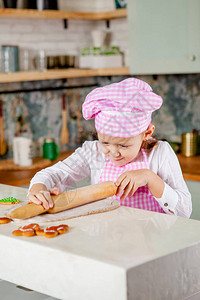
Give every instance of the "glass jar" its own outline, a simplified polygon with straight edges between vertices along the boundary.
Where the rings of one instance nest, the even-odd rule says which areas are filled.
[[[15,72],[19,71],[19,48],[16,46],[7,45],[3,45],[1,49],[2,49],[2,71],[5,73]]]

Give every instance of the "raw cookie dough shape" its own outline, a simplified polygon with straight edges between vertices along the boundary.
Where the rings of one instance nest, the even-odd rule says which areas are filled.
[[[57,236],[57,235],[65,233],[69,228],[69,226],[64,224],[61,224],[57,226],[46,227],[45,229],[40,228],[40,226],[36,223],[32,223],[32,224],[21,226],[18,229],[13,231],[12,234],[16,236],[22,236],[31,237],[36,235],[41,236],[43,236],[47,238],[52,238]]]
[[[13,197],[5,197],[7,198],[0,199],[0,204],[6,205],[10,205],[19,204],[20,202],[21,201]]]
[[[2,217],[1,219],[0,217],[0,224],[5,224],[11,222],[11,219],[10,219],[6,217]]]

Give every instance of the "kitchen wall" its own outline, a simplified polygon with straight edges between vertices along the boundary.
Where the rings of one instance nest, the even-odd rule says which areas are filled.
[[[9,146],[9,150],[5,157],[12,156],[12,140],[16,130],[16,119],[13,115],[15,99],[21,97],[28,111],[28,115],[24,117],[24,127],[28,135],[32,136],[36,146],[35,150],[37,155],[41,154],[41,145],[44,137],[53,136],[59,144],[59,136],[61,128],[61,105],[62,93],[67,93],[68,113],[68,126],[70,133],[70,143],[62,149],[65,150],[76,147],[86,140],[95,138],[95,133],[93,121],[86,121],[81,118],[81,126],[78,125],[77,120],[78,113],[81,109],[81,105],[86,95],[96,86],[101,86],[113,82],[117,82],[127,77],[123,76],[116,76],[110,78],[106,77],[71,79],[65,83],[61,80],[44,81],[9,84],[1,84],[0,88],[8,90],[13,88],[44,88],[49,86],[57,88],[64,85],[67,87],[78,85],[86,85],[86,87],[51,91],[37,92],[2,94],[4,119],[5,137]],[[184,132],[191,131],[193,128],[200,129],[200,117],[198,112],[200,111],[200,75],[161,75],[156,78],[152,76],[137,77],[146,81],[152,86],[153,90],[163,97],[164,102],[161,109],[153,114],[153,119],[156,126],[156,134],[158,138],[164,138],[170,141],[180,141],[180,134]],[[23,109],[19,104],[17,110],[15,107],[15,116],[23,114]]]
[[[93,139],[95,135],[93,121],[77,120],[82,103],[87,93],[92,90],[95,86],[100,86],[122,80],[126,76],[82,78],[63,80],[55,80],[28,82],[5,84],[0,84],[1,99],[3,100],[3,106],[5,137],[9,147],[7,154],[3,158],[12,157],[12,140],[16,130],[17,117],[24,114],[24,107],[27,111],[27,115],[24,115],[24,123],[23,127],[27,134],[31,136],[35,142],[35,155],[41,154],[41,146],[44,137],[53,136],[59,144],[59,136],[61,128],[61,101],[62,93],[68,93],[67,99],[68,107],[68,127],[70,131],[70,140],[69,145],[65,146],[62,150],[76,147],[82,143],[85,139]],[[18,45],[22,48],[28,48],[33,50],[33,53],[40,49],[44,49],[48,54],[71,54],[78,55],[80,48],[92,44],[90,31],[97,28],[106,29],[104,21],[92,22],[94,21],[68,20],[68,28],[64,30],[62,20],[42,20],[20,19],[6,19],[0,18],[0,44]],[[145,80],[152,86],[153,90],[163,97],[164,103],[161,109],[154,114],[154,122],[156,126],[156,134],[158,138],[163,138],[173,141],[180,141],[180,134],[187,131],[191,131],[193,128],[200,129],[200,118],[199,114],[200,106],[200,74],[194,74],[192,75],[175,75],[143,76],[138,78]],[[128,65],[128,38],[127,21],[124,17],[123,19],[113,20],[109,29],[111,39],[110,44],[119,46],[125,55],[125,65]],[[42,89],[47,89],[44,91],[38,91],[19,93],[18,92],[6,94],[2,91],[7,91],[33,89]],[[25,106],[20,105],[20,101],[15,99],[22,99]],[[54,91],[48,91],[48,87],[55,87]],[[73,86],[78,86],[77,88],[69,89]],[[16,102],[19,104],[15,107]]]

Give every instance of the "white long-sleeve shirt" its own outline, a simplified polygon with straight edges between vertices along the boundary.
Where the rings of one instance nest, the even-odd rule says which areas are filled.
[[[32,179],[29,190],[33,184],[40,183],[44,184],[48,190],[56,186],[60,189],[61,192],[85,178],[91,178],[91,184],[95,184],[99,182],[100,175],[103,170],[106,156],[101,152],[99,141],[87,141],[71,155],[64,160],[59,162],[52,166],[38,172]],[[161,198],[155,198],[166,213],[189,218],[192,211],[192,206],[191,197],[183,177],[179,162],[175,153],[167,142],[159,141],[158,146],[153,148],[148,154],[148,159],[149,169],[153,171],[156,174],[164,181],[165,185],[163,194]],[[170,213],[171,210],[174,213]]]

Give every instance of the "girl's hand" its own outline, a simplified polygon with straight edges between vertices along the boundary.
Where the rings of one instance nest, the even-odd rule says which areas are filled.
[[[132,196],[136,191],[138,188],[143,186],[148,185],[149,177],[149,172],[152,172],[147,169],[141,169],[139,170],[129,171],[125,172],[119,176],[116,182],[116,184],[118,187],[116,195],[117,196],[121,195],[120,200],[124,200],[127,196]],[[122,191],[123,193],[121,196]]]
[[[59,189],[56,187],[55,186],[52,190],[48,191],[44,185],[36,184],[31,188],[29,195],[28,196],[28,202],[30,203],[34,203],[40,205],[44,205],[42,206],[46,209],[52,208],[54,204],[52,199],[51,196],[51,195],[55,195],[59,194]]]

